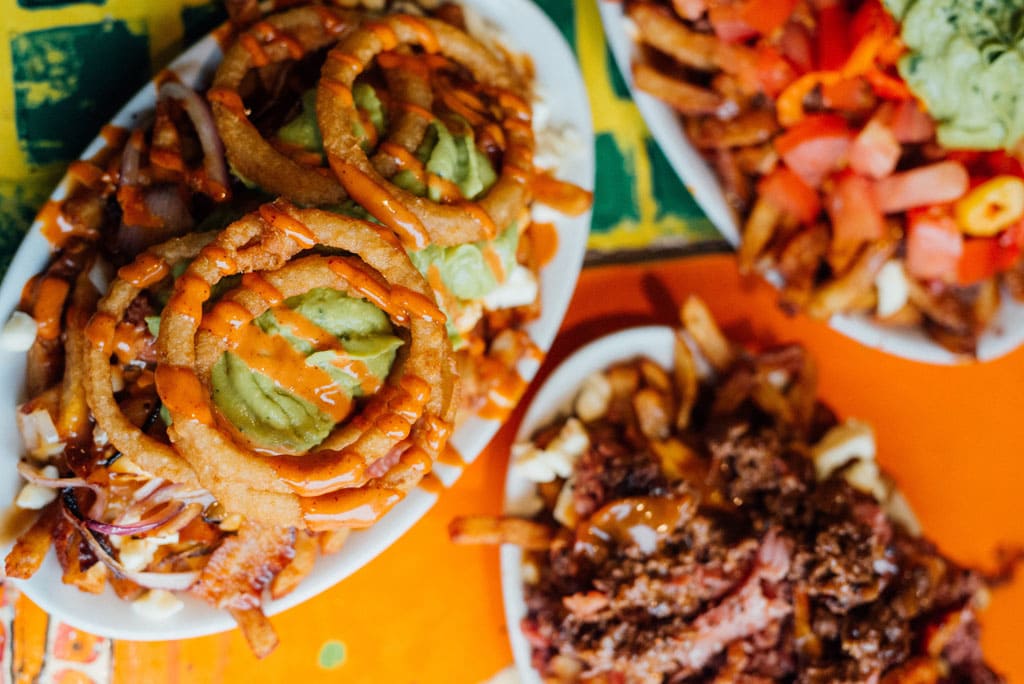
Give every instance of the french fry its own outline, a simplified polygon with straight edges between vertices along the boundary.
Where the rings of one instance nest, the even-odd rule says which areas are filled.
[[[778,123],[770,112],[753,110],[743,112],[736,116],[726,120],[710,117],[688,118],[686,122],[688,135],[698,148],[707,150],[746,147],[767,143],[778,130]]]
[[[676,428],[681,431],[688,427],[693,409],[698,397],[699,389],[699,380],[696,362],[688,344],[681,334],[677,332],[675,338],[673,375],[678,395],[678,406],[675,420]]]
[[[453,542],[461,544],[485,544],[490,545],[513,544],[527,550],[545,550],[550,546],[553,532],[546,526],[532,521],[508,517],[476,516],[463,516],[453,520],[449,526],[449,536]]]
[[[646,63],[638,62],[633,65],[634,85],[640,90],[659,98],[681,113],[686,115],[713,114],[721,110],[725,103],[722,97],[710,90],[689,84],[685,81],[663,74]]]
[[[342,528],[334,530],[326,531],[319,533],[318,539],[320,551],[323,555],[329,555],[337,552],[341,550],[351,533],[351,529],[347,528]]]
[[[781,211],[771,202],[761,196],[756,202],[744,226],[741,243],[738,254],[740,273],[749,274],[754,268],[757,259],[771,241],[781,218]]]
[[[681,310],[681,320],[686,331],[692,336],[701,352],[712,366],[717,370],[723,370],[727,368],[733,363],[734,355],[731,345],[719,328],[710,311],[701,299],[691,295],[686,300]]]
[[[237,623],[254,655],[258,658],[263,658],[270,654],[278,645],[279,639],[272,625],[259,607],[249,609],[229,609],[230,613]]]
[[[297,533],[294,545],[294,557],[272,581],[270,589],[271,597],[276,600],[292,592],[312,570],[318,555],[319,541],[315,534],[303,531]]]
[[[54,501],[44,508],[34,523],[17,540],[5,560],[5,571],[8,578],[27,579],[33,576],[41,565],[51,546],[53,530],[60,518],[60,505],[58,501]]]
[[[648,387],[642,389],[633,396],[632,404],[640,431],[649,440],[663,440],[668,437],[672,427],[673,419],[673,413],[669,395]]]
[[[870,291],[873,286],[875,278],[882,267],[896,252],[898,242],[890,236],[866,245],[863,251],[847,272],[827,284],[815,292],[807,306],[807,313],[813,318],[825,320],[837,313],[848,310],[864,292]]]

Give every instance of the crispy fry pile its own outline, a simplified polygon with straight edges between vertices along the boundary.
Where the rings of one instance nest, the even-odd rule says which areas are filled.
[[[616,363],[582,380],[571,410],[512,448],[510,474],[535,482],[535,493],[507,504],[517,512],[503,517],[467,516],[452,521],[449,534],[456,543],[518,545],[523,551],[526,615],[519,627],[532,649],[532,664],[548,682],[861,681],[1000,681],[983,661],[975,619],[986,594],[981,576],[943,557],[923,538],[903,498],[876,465],[872,429],[856,421],[841,422],[817,400],[814,362],[799,345],[745,348],[730,343],[701,301],[691,298],[683,305],[672,368],[666,369],[644,357]]]
[[[861,312],[886,325],[919,328],[954,353],[973,354],[979,334],[987,329],[1000,305],[1002,285],[1015,299],[1022,299],[1021,225],[1024,218],[1024,175],[1020,162],[1005,151],[946,150],[935,140],[935,124],[899,74],[898,65],[904,53],[898,26],[877,0],[805,1],[629,0],[626,9],[643,53],[632,69],[636,86],[666,102],[681,114],[687,135],[713,168],[742,227],[739,261],[741,270],[782,278],[781,305],[823,319],[842,313]]]
[[[445,451],[456,422],[472,411],[499,420],[511,410],[525,385],[515,366],[538,351],[522,327],[539,315],[539,271],[557,240],[552,228],[532,228],[531,205],[536,200],[567,211],[586,211],[591,196],[535,167],[531,85],[519,58],[469,35],[460,6],[410,3],[292,3],[270,15],[261,3],[233,2],[224,58],[208,90],[196,93],[169,71],[158,77],[156,105],[131,132],[107,126],[106,145],[94,158],[73,163],[67,199],[49,204],[40,217],[55,257],[27,286],[15,322],[26,330],[28,400],[17,412],[27,454],[18,469],[26,481],[17,504],[41,513],[5,560],[8,577],[30,578],[53,546],[67,583],[96,594],[109,586],[139,611],[163,620],[185,605],[173,595],[182,591],[234,615],[257,656],[267,655],[278,641],[262,610],[264,598],[280,598],[298,587],[321,555],[339,551],[350,529],[370,527],[420,484]]]

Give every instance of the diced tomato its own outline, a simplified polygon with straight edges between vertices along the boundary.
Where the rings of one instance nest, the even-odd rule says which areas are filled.
[[[830,0],[826,2],[819,2],[817,12],[817,27],[815,32],[817,52],[817,68],[821,70],[838,70],[844,65],[851,51],[851,47],[849,39],[849,28],[850,18],[846,9],[846,3],[838,0]]]
[[[788,21],[784,28],[779,40],[779,48],[784,56],[794,65],[801,74],[811,71],[814,67],[814,58],[811,37],[807,28],[798,21]]]
[[[969,178],[966,168],[959,162],[947,160],[889,176],[876,182],[876,192],[880,202],[880,208],[885,213],[894,213],[916,208],[952,202],[963,196],[969,188]]]
[[[714,4],[709,9],[709,18],[717,36],[726,42],[736,42],[743,41],[758,35],[768,36],[785,24],[797,4],[797,0],[743,0],[733,4]]]
[[[804,182],[797,174],[785,167],[779,166],[768,175],[761,179],[758,185],[758,194],[770,202],[777,208],[802,223],[811,223],[816,219],[821,210],[821,203],[818,193]]]
[[[878,201],[874,193],[874,186],[868,179],[851,172],[846,172],[837,180],[834,191],[826,198],[826,208],[830,216],[834,242],[839,244],[839,250],[867,241],[881,238],[885,231],[884,217],[878,207]]]
[[[766,94],[770,96],[775,96],[796,79],[796,72],[787,60],[776,50],[767,46],[759,46],[756,52],[756,69],[759,83]]]
[[[923,110],[915,99],[907,99],[893,105],[887,123],[899,142],[906,144],[921,143],[929,140],[935,135],[935,125],[933,119]]]
[[[949,210],[940,206],[909,212],[906,245],[907,252],[905,265],[909,274],[922,279],[933,279],[952,280],[958,269],[960,260],[964,250],[964,239]]]
[[[813,187],[817,187],[829,173],[839,168],[847,155],[853,136],[845,120],[838,115],[814,115],[808,116],[776,138],[774,142],[776,149],[788,167],[800,176],[805,182]]]
[[[956,277],[957,283],[961,285],[972,285],[990,279],[1013,263],[1020,252],[1016,246],[1012,247],[1012,252],[1001,247],[997,238],[971,238],[964,241],[963,252],[957,266]],[[1011,252],[1013,256],[1009,258]]]
[[[895,169],[902,153],[902,147],[891,130],[877,117],[871,120],[856,136],[850,149],[849,158],[851,168],[858,173],[875,179],[879,179],[890,175]]]

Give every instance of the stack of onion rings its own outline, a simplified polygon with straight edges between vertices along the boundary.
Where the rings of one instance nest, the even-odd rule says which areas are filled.
[[[236,172],[265,190],[304,205],[337,204],[345,199],[345,193],[329,170],[300,163],[274,148],[250,121],[240,90],[244,81],[253,69],[294,60],[331,45],[358,23],[358,15],[318,4],[293,9],[269,17],[250,26],[226,52],[211,87],[207,93],[229,161]]]
[[[530,200],[529,182],[532,176],[534,143],[530,106],[519,91],[517,77],[503,60],[470,35],[442,21],[398,13],[363,23],[333,47],[322,69],[317,98],[317,115],[329,162],[349,196],[365,207],[372,215],[397,233],[408,247],[418,249],[430,244],[445,246],[490,239],[517,219]],[[506,143],[500,175],[495,185],[474,203],[460,197],[440,203],[413,194],[389,182],[368,158],[350,124],[357,114],[351,92],[357,77],[384,54],[392,54],[400,47],[416,47],[424,51],[423,62],[438,55],[468,70],[478,85],[479,94],[491,98],[501,114],[498,123]],[[434,114],[421,106],[406,109],[432,121]]]
[[[444,317],[433,302],[432,290],[388,231],[367,222],[277,201],[232,224],[200,252],[178,281],[164,312],[157,344],[160,360],[156,373],[157,390],[172,419],[169,434],[178,453],[192,466],[199,480],[228,509],[258,521],[317,530],[342,526],[360,527],[373,523],[425,475],[445,444],[458,402]],[[300,456],[259,454],[224,427],[210,401],[210,369],[230,343],[230,336],[278,302],[316,287],[331,287],[371,301],[388,314],[393,324],[407,330],[408,338],[383,389],[372,396],[359,414],[341,424],[315,453]],[[246,274],[241,287],[225,296],[204,315],[203,307],[216,283],[233,274]],[[307,256],[289,263],[294,256],[317,245],[342,250],[358,257]]]

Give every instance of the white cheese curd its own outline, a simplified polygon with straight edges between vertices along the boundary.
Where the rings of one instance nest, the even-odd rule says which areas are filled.
[[[133,610],[146,618],[154,620],[162,620],[173,616],[184,608],[184,603],[171,592],[159,589],[154,589],[148,591],[139,598],[132,602]]]
[[[13,352],[26,352],[31,348],[35,341],[37,334],[38,324],[29,314],[16,310],[0,330],[0,349]]]

